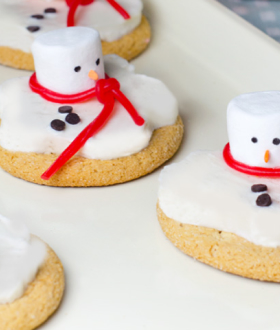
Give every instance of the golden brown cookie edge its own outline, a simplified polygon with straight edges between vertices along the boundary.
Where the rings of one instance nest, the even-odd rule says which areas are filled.
[[[145,16],[142,16],[141,24],[137,27],[130,33],[124,36],[118,40],[111,42],[102,41],[102,49],[104,55],[111,54],[115,54],[129,61],[133,59],[142,53],[148,46],[150,42],[151,38],[151,30],[150,25],[148,21]]]
[[[140,25],[137,27],[130,33],[117,40],[112,42],[108,42],[102,41],[102,47],[104,55],[111,54],[116,54],[128,60],[130,60],[134,58],[144,51],[147,47],[150,41],[151,35],[151,31],[149,23],[143,15]],[[19,69],[34,71],[34,63],[33,58],[31,53],[28,53],[21,50],[15,49],[8,47],[0,46],[0,64],[1,64]]]
[[[37,327],[47,320],[57,309],[61,301],[63,295],[65,283],[63,267],[61,262],[53,250],[49,247],[47,247],[47,255],[44,263],[39,270],[35,278],[28,286],[23,296],[12,303],[0,305],[0,329],[6,330],[6,329],[29,330],[35,329]]]
[[[162,127],[154,131],[149,144],[146,148],[137,153],[130,156],[109,160],[102,160],[88,159],[81,157],[74,157],[70,160],[49,180],[42,180],[40,177],[43,173],[56,159],[58,155],[16,152],[12,152],[0,147],[0,166],[7,172],[16,177],[38,184],[53,186],[75,187],[106,186],[121,183],[133,180],[145,175],[153,171],[173,156],[178,149],[181,143],[184,129],[181,119],[179,115],[174,125]]]
[[[239,236],[232,233],[225,232],[210,228],[185,224],[179,222],[166,216],[160,207],[158,202],[157,209],[158,219],[162,229],[167,238],[179,249],[186,254],[204,263],[221,270],[230,273],[244,277],[263,281],[276,282],[280,282],[280,248],[273,248],[256,245]]]

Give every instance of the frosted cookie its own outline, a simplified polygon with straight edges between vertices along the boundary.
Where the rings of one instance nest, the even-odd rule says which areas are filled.
[[[201,261],[224,271],[250,278],[266,281],[280,282],[280,148],[280,91],[275,91],[245,94],[238,96],[229,103],[227,115],[229,143],[225,147],[223,152],[207,152],[199,151],[191,154],[182,162],[165,167],[160,176],[160,183],[158,209],[158,219],[165,234],[178,248],[187,254]]]
[[[99,31],[102,41],[103,54],[116,54],[128,60],[130,60],[140,54],[148,45],[151,37],[151,33],[149,23],[142,14],[143,7],[142,0],[65,0],[12,0],[0,0],[0,63],[6,65],[21,69],[34,70],[33,58],[31,52],[31,46],[33,41],[40,35],[49,31],[75,25],[89,27],[93,28]]]
[[[134,67],[125,60],[117,56],[108,55],[103,58],[99,36],[95,30],[82,27],[72,27],[50,32],[37,38],[32,47],[35,62],[36,72],[32,76],[10,80],[1,85],[0,90],[0,166],[13,175],[35,183],[57,186],[99,186],[115,184],[132,180],[151,172],[171,157],[179,147],[183,133],[183,125],[178,113],[178,106],[175,97],[161,81],[134,72]]]
[[[64,291],[64,279],[63,266],[53,250],[37,237],[30,234],[27,228],[22,222],[12,221],[0,216],[0,303],[0,329],[7,330],[31,330],[36,328],[52,315],[59,305]]]

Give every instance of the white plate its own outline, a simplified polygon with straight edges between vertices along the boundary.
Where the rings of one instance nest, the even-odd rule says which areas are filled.
[[[43,187],[20,180],[0,171],[0,212],[7,217],[19,217],[26,221],[32,231],[51,245],[64,263],[67,287],[61,307],[40,329],[45,330],[112,330],[156,330],[184,329],[199,330],[275,330],[280,328],[280,288],[278,284],[263,283],[227,274],[200,263],[184,255],[165,238],[157,221],[155,208],[157,196],[159,170],[150,175],[130,183],[104,188],[87,188],[77,189]],[[191,151],[198,149],[221,149],[227,141],[226,128],[226,107],[231,98],[240,93],[257,90],[280,89],[280,56],[278,44],[216,2],[208,0],[145,0],[146,12],[152,25],[153,37],[151,47],[134,62],[138,71],[162,79],[178,97],[181,113],[187,128],[182,147],[172,161],[179,161]],[[27,74],[1,66],[0,71],[1,80]]]

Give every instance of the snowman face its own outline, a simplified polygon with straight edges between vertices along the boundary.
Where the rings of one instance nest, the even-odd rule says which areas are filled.
[[[101,44],[98,32],[90,28],[78,27],[72,27],[49,32],[36,38],[32,46],[32,50],[34,58],[36,73],[38,82],[45,87],[59,93],[66,94],[73,94],[81,92],[94,87],[98,79],[104,78],[104,67]]]
[[[271,168],[280,167],[280,92],[275,91],[269,92],[260,92],[241,95],[231,101],[228,107],[227,121],[228,123],[228,133],[231,152],[234,159],[247,165],[252,166]]]

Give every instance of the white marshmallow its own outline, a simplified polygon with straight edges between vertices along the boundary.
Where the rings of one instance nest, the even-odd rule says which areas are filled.
[[[100,37],[98,31],[84,27],[70,27],[49,32],[41,35],[33,42],[32,51],[34,58],[35,66],[38,82],[45,87],[59,93],[66,94],[73,94],[81,92],[91,88],[95,86],[96,81],[88,77],[89,70],[95,70],[99,78],[105,78],[104,67]],[[77,71],[80,66],[80,70],[76,73],[75,67]]]
[[[271,168],[280,167],[280,145],[276,139],[280,139],[280,91],[268,91],[264,92],[259,92],[244,94],[235,98],[229,103],[227,113],[227,119],[228,133],[231,152],[234,159],[250,166],[254,166]],[[265,162],[265,153],[269,154],[269,160]]]

